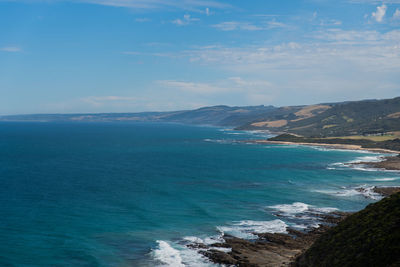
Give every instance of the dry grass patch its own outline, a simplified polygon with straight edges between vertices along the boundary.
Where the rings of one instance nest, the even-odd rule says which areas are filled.
[[[250,125],[257,127],[271,127],[275,128],[282,127],[286,125],[287,125],[287,120],[277,120],[275,121],[268,121],[253,123]]]

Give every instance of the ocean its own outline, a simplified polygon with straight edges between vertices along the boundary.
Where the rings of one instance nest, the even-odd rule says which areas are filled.
[[[245,141],[269,137],[268,133],[237,131],[221,128],[153,123],[21,123],[1,122],[0,130],[0,266],[210,266],[214,266],[195,249],[188,248],[187,244],[200,243],[211,244],[218,241],[223,233],[250,239],[258,232],[285,232],[287,226],[303,229],[318,225],[318,214],[335,210],[356,211],[381,198],[370,190],[372,186],[392,186],[400,184],[400,173],[370,169],[360,166],[348,166],[343,163],[380,159],[382,154],[290,145],[262,145]]]

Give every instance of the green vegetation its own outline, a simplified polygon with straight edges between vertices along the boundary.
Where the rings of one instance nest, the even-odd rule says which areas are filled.
[[[400,137],[399,135],[390,135],[372,136],[363,136],[357,135],[359,136],[352,136],[334,137],[327,137],[324,139],[333,139],[337,138],[342,139],[348,139],[357,140],[364,139],[374,141],[382,141],[393,140]]]
[[[350,216],[325,233],[302,255],[297,260],[295,265],[301,267],[306,266],[311,267],[318,266],[338,266],[342,267],[349,266],[400,266],[400,193],[397,193],[376,203],[368,205],[365,209]]]
[[[297,134],[308,137],[321,138],[325,137],[366,136],[391,132],[400,131],[400,97],[382,100],[371,100],[303,106],[291,106],[278,108],[271,106],[252,106],[242,107],[216,106],[200,108],[195,110],[189,110],[166,112],[120,113],[86,114],[43,114],[4,116],[0,116],[0,121],[74,121],[97,122],[130,121],[174,122],[181,123],[235,127],[239,130],[269,130],[273,132],[283,132]],[[379,141],[376,139],[367,138],[374,141]]]
[[[400,139],[398,138],[390,140],[380,141],[376,141],[365,139],[356,139],[334,138],[317,138],[297,136],[290,134],[283,134],[269,139],[267,140],[274,141],[279,141],[299,143],[333,144],[354,145],[358,145],[364,148],[377,148],[393,150],[400,151]]]
[[[306,117],[297,116],[296,114],[300,114],[299,110],[307,108],[309,106],[281,108],[270,112],[263,117],[238,128],[241,129],[265,129],[277,132],[283,132],[299,134],[308,137],[335,137],[361,135],[381,134],[396,131],[400,131],[400,116],[395,115],[400,112],[400,97],[391,99],[358,101],[328,104],[323,104],[330,107],[329,109],[319,110],[315,110],[312,116]],[[275,128],[267,127],[255,127],[257,122],[278,120],[287,118],[288,122],[284,127]]]

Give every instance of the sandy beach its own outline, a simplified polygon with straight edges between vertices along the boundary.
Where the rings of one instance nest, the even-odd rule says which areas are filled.
[[[362,146],[358,145],[337,144],[317,143],[294,142],[282,141],[257,140],[256,140],[255,139],[254,143],[265,144],[273,144],[290,145],[294,145],[313,146],[317,146],[330,148],[337,149],[356,150],[369,151],[375,153],[385,153],[396,154],[400,154],[400,151],[386,149],[376,148],[363,148]]]

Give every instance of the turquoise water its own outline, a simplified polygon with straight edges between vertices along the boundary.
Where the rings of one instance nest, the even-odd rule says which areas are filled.
[[[261,138],[261,133],[239,132],[216,128],[188,126],[172,124],[84,123],[0,123],[0,266],[210,266],[196,251],[184,247],[189,242],[213,243],[224,232],[248,238],[256,231],[284,232],[286,226],[307,227],[315,221],[309,213],[328,211],[327,207],[348,211],[359,210],[380,197],[369,192],[359,193],[355,188],[376,185],[400,185],[400,173],[350,168],[339,163],[365,159],[373,160],[380,155],[350,151],[330,150],[299,146],[259,145],[236,141]]]

